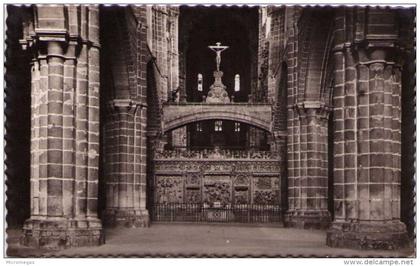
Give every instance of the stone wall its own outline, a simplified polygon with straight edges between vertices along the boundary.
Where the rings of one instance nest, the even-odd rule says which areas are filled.
[[[162,6],[152,6],[147,9],[151,18],[148,22],[149,33],[148,40],[149,47],[151,54],[156,60],[157,67],[161,76],[159,80],[161,89],[160,94],[160,98],[163,102],[167,101],[172,97],[171,92],[176,90],[179,85],[178,72],[178,7]]]
[[[269,33],[269,28],[271,25],[270,19],[271,19],[268,15],[267,7],[263,7],[259,9],[259,20],[258,43],[258,71],[257,69],[258,77],[258,84],[251,93],[251,99],[256,102],[261,101],[267,100],[266,95],[267,91],[268,75],[269,47],[270,44],[268,39]]]

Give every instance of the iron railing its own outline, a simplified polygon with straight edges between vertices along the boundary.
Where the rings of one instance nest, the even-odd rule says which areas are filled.
[[[278,223],[282,221],[281,216],[282,216],[281,207],[278,205],[266,205],[250,204],[232,205],[221,207],[209,207],[202,204],[172,203],[168,203],[164,204],[155,204],[151,209],[152,221],[171,222],[207,222],[230,223]]]

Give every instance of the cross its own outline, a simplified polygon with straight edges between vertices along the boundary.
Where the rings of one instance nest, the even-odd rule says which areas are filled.
[[[216,42],[216,45],[210,46],[208,46],[209,48],[215,52],[216,52],[216,61],[217,71],[219,71],[221,59],[221,52],[229,48],[229,46],[221,46],[221,44],[220,42]]]

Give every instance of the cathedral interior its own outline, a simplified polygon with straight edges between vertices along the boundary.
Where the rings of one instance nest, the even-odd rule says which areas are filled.
[[[360,249],[396,249],[409,245],[415,238],[414,188],[415,132],[415,9],[362,7],[236,6],[156,6],[46,5],[18,6],[8,5],[7,9],[6,32],[6,159],[8,228],[23,228],[22,245],[56,249],[103,244],[105,227],[149,227],[156,221],[171,222],[277,224],[285,227],[326,230],[327,246]]]

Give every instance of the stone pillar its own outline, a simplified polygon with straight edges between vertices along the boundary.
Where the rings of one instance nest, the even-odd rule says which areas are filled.
[[[392,58],[395,53],[394,48],[370,48],[358,49],[357,56],[360,60],[357,65],[354,61],[356,51],[350,47],[335,52],[336,80],[341,81],[336,85],[334,97],[335,111],[334,115],[335,131],[334,147],[335,153],[334,171],[335,219],[327,234],[327,245],[337,247],[347,247],[365,249],[393,249],[408,245],[406,226],[400,220],[401,146],[401,77],[400,68]]]
[[[288,152],[288,211],[286,217],[286,225],[291,227],[320,229],[328,227],[330,222],[330,215],[328,211],[327,201],[328,197],[328,175],[327,152],[328,120],[329,109],[322,103],[308,102],[294,106],[292,113],[291,121],[293,126],[289,127],[288,138],[289,147]]]
[[[409,244],[405,225],[400,220],[401,149],[401,71],[399,62],[401,55],[398,47],[399,35],[396,12],[392,10],[376,8],[343,9],[336,13],[334,43],[334,76],[335,84],[333,96],[334,112],[334,220],[327,234],[327,246],[366,249],[395,249]],[[347,20],[353,14],[355,21]],[[350,34],[354,29],[355,35]]]
[[[34,54],[32,63],[31,120],[31,217],[24,223],[22,244],[38,247],[56,249],[77,246],[88,246],[101,244],[103,240],[101,223],[97,216],[98,167],[99,163],[99,9],[95,6],[52,6],[45,5],[34,7],[35,27],[22,42]]]
[[[105,134],[104,143],[104,169],[106,193],[106,206],[102,216],[103,223],[108,226],[145,227],[149,225],[149,214],[146,207],[146,155],[147,97],[148,62],[150,58],[150,53],[148,45],[148,33],[147,22],[149,9],[145,6],[139,6],[130,9],[136,20],[137,24],[127,25],[130,34],[135,36],[132,45],[134,53],[130,54],[133,58],[131,67],[133,71],[129,75],[125,75],[124,71],[117,71],[113,73],[113,79],[130,80],[128,84],[112,88],[114,95],[110,95],[106,103],[107,108],[105,116],[104,127]],[[131,92],[128,94],[121,94],[118,90]],[[113,43],[112,37],[106,41]],[[159,93],[156,89],[154,93]]]
[[[179,102],[184,103],[187,101],[186,84],[186,54],[187,48],[184,47],[184,50],[179,50],[179,58],[178,56],[179,62],[179,74],[180,72],[179,79],[179,89],[180,87],[179,96]]]
[[[276,153],[280,155],[280,174],[279,178],[280,178],[279,182],[280,186],[280,204],[282,209],[282,213],[287,210],[287,205],[288,207],[287,200],[287,174],[288,176],[287,169],[287,132],[283,131],[274,131],[272,136],[271,145],[270,149],[272,153]],[[283,223],[283,216],[282,221]]]
[[[103,219],[105,224],[111,226],[142,227],[147,227],[149,224],[149,214],[146,208],[146,127],[147,111],[146,107],[131,100],[116,99],[109,102],[108,108],[109,112],[105,126],[106,138],[105,150],[106,200],[106,208]]]

